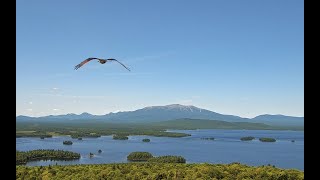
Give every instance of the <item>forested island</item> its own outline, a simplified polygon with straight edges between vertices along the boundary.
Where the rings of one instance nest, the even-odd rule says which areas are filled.
[[[148,162],[161,163],[186,163],[186,159],[184,157],[180,156],[166,155],[168,156],[163,156],[153,157],[148,159]]]
[[[147,161],[149,159],[153,157],[153,155],[151,153],[147,152],[134,152],[130,153],[127,157],[127,160],[132,161]]]
[[[260,138],[258,139],[262,142],[276,142],[276,139],[272,138]]]
[[[256,138],[251,136],[247,136],[245,137],[240,138],[241,141],[250,141]]]
[[[29,161],[40,160],[66,160],[79,159],[81,154],[73,152],[69,151],[58,150],[48,149],[50,150],[42,149],[38,149],[40,150],[22,151],[16,151],[16,164],[25,164]]]
[[[151,153],[147,152],[131,152],[127,157],[127,159],[128,161],[137,162],[145,161],[155,163],[186,163],[186,161],[184,157],[180,156],[176,156],[170,155],[154,157]]]
[[[63,141],[63,144],[66,145],[72,145],[74,143],[71,141]]]
[[[20,166],[16,166],[16,180],[29,179],[51,179],[55,180],[66,179],[151,179],[227,179],[252,179],[275,180],[304,180],[304,173],[305,172],[293,169],[282,169],[270,166],[249,166],[237,163],[225,164],[200,164],[166,163],[127,163],[105,164],[79,165],[70,165],[38,166],[32,167]]]
[[[145,138],[147,139],[142,139],[143,142],[150,142],[150,139],[149,139]]]

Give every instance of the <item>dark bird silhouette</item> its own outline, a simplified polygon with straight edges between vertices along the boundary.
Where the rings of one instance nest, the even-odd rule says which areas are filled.
[[[122,65],[124,67],[129,71],[131,70],[128,68],[123,64],[117,60],[112,58],[107,59],[93,58],[88,58],[86,59],[79,64],[75,66],[75,70],[79,69],[81,67],[85,64],[91,61],[91,60],[95,60],[95,59],[102,64],[104,64],[109,61],[115,61]]]

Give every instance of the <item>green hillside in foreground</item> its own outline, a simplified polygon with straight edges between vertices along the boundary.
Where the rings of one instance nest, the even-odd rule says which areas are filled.
[[[29,179],[50,179],[54,180],[69,179],[75,179],[79,180],[90,179],[114,179],[118,180],[129,179],[136,179],[138,180],[143,179],[147,180],[162,179],[188,179],[192,180],[201,179],[252,179],[275,180],[300,180],[304,179],[304,172],[298,170],[288,169],[281,169],[270,166],[266,166],[254,167],[236,163],[224,165],[218,164],[186,164],[164,163],[125,163],[121,164],[83,165],[76,165],[62,166],[58,165],[52,166],[36,167],[16,166],[16,180]]]

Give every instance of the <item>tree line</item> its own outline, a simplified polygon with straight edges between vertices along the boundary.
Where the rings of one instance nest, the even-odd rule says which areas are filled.
[[[67,179],[75,179],[79,180],[92,179],[144,179],[148,180],[163,179],[252,179],[275,180],[304,180],[304,172],[302,171],[291,169],[282,169],[270,166],[249,166],[237,163],[225,164],[188,164],[166,163],[126,163],[83,165],[69,165],[65,166],[63,165],[26,167],[28,166],[16,166],[16,180],[31,179],[50,179],[54,180]]]
[[[80,158],[80,154],[75,152],[61,150],[47,149],[37,149],[39,150],[23,151],[16,151],[16,164],[25,164],[29,161],[38,160],[65,160],[78,159]]]

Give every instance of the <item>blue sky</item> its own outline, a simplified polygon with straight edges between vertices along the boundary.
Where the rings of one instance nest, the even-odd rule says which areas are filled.
[[[94,114],[105,114],[111,112],[135,110],[146,106],[176,104],[192,105],[220,113],[251,117],[262,114],[280,114],[296,116],[304,116],[304,5],[302,0],[270,0],[266,1],[246,0],[200,0],[163,0],[159,1],[141,0],[134,1],[128,0],[73,0],[65,1],[17,0],[16,35],[16,98],[16,115],[42,116],[44,115],[88,112]],[[133,71],[129,72],[117,63],[112,62],[101,65],[96,61],[90,62],[76,71],[73,67],[88,57],[116,58]]]

